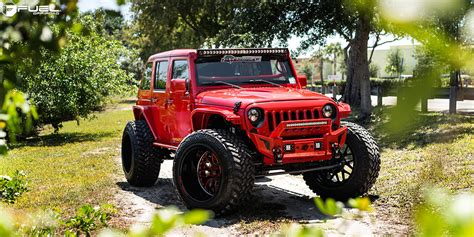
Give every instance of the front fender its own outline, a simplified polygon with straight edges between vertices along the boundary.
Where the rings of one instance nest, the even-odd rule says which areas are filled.
[[[192,120],[192,127],[193,131],[199,130],[200,129],[205,128],[206,125],[208,120],[211,115],[216,115],[220,116],[226,120],[227,121],[235,125],[240,125],[241,123],[241,119],[239,115],[234,113],[231,111],[226,109],[214,107],[209,107],[205,108],[198,108],[194,110],[191,114]]]
[[[342,102],[341,102],[337,103],[337,104],[341,119],[342,118],[347,118],[351,113],[351,109],[350,105]]]

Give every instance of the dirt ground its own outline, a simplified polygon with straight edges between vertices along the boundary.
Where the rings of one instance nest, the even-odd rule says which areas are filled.
[[[351,235],[356,236],[408,235],[408,227],[401,223],[397,223],[397,217],[390,214],[390,209],[374,201],[375,211],[368,214],[364,212],[361,218],[354,218],[358,211],[346,208],[342,215],[335,218],[329,218],[320,213],[315,206],[312,199],[315,195],[305,184],[301,176],[282,175],[257,179],[254,189],[252,201],[237,213],[228,217],[212,219],[205,224],[184,227],[172,231],[168,236],[193,236],[198,233],[202,233],[208,236],[267,235],[274,233],[287,224],[294,223],[316,225],[324,229],[328,235],[333,236]],[[180,202],[174,190],[172,180],[172,161],[167,160],[162,164],[159,181],[153,187],[147,188],[130,187],[123,176],[117,177],[117,184],[119,188],[116,194],[117,207],[121,209],[121,217],[123,222],[144,225],[148,225],[152,215],[156,210],[165,206],[174,205],[183,211],[187,210]],[[116,162],[120,162],[118,157]]]

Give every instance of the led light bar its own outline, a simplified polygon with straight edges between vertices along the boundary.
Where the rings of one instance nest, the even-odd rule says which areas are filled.
[[[224,55],[245,55],[258,54],[256,55],[265,54],[288,54],[289,52],[287,48],[265,48],[259,49],[255,48],[257,49],[203,49],[197,50],[198,56],[203,56]]]
[[[316,122],[308,122],[294,123],[290,123],[285,126],[288,128],[300,127],[309,126],[326,125],[327,125],[327,121],[318,121]]]

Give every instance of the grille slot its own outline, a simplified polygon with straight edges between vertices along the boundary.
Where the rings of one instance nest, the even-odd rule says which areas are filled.
[[[294,121],[298,120],[315,119],[319,118],[319,113],[318,109],[314,108],[314,109],[291,110],[273,111],[269,111],[266,113],[269,130],[271,132],[283,121]]]

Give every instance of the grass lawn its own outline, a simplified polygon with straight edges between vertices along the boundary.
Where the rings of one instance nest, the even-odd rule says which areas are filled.
[[[391,218],[407,223],[414,205],[419,203],[423,188],[431,186],[441,187],[452,192],[471,192],[474,184],[474,116],[462,115],[450,115],[435,113],[419,114],[412,119],[406,129],[397,133],[390,133],[384,126],[389,118],[388,109],[384,108],[384,115],[380,110],[375,112],[376,122],[370,128],[377,139],[381,148],[381,157],[382,161],[380,175],[372,192],[380,198],[375,203],[379,212],[388,213]]]
[[[40,132],[40,137],[29,139],[13,146],[8,155],[0,160],[0,174],[12,174],[16,170],[22,170],[26,172],[30,191],[25,193],[15,204],[7,205],[16,215],[37,210],[49,208],[61,212],[66,216],[72,215],[77,208],[87,203],[95,205],[109,203],[113,197],[115,185],[114,178],[121,168],[115,160],[120,153],[121,135],[127,121],[132,119],[133,115],[130,108],[126,110],[120,109],[131,104],[114,105],[114,109],[95,114],[94,118],[80,121],[79,126],[76,121],[65,122],[63,128],[58,133],[54,133],[52,128],[47,128]]]

